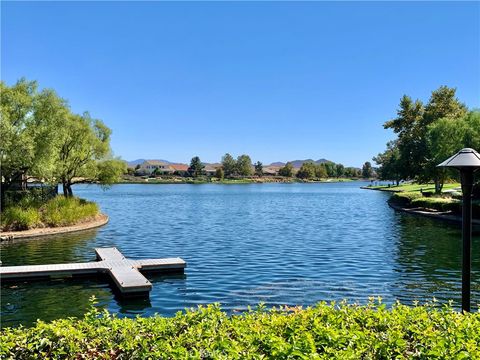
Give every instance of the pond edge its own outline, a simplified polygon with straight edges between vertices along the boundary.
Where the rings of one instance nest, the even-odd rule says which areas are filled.
[[[0,242],[19,239],[26,239],[61,234],[77,232],[88,230],[95,228],[100,227],[108,223],[109,219],[107,215],[103,214],[99,214],[92,220],[78,224],[69,226],[61,227],[38,228],[29,230],[19,231],[0,232]]]

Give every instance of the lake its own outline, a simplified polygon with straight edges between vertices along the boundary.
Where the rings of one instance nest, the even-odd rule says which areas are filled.
[[[89,298],[95,294],[100,307],[125,316],[161,314],[169,316],[187,307],[217,302],[230,312],[242,311],[261,302],[268,306],[283,305],[309,305],[318,302],[344,299],[364,303],[372,296],[381,296],[388,305],[397,300],[407,304],[437,299],[441,304],[451,299],[456,307],[460,307],[461,278],[461,228],[396,212],[387,206],[388,193],[359,189],[368,183],[352,182],[346,183],[206,185],[115,185],[106,192],[96,185],[79,185],[74,187],[74,195],[98,202],[103,212],[110,216],[110,222],[98,230],[34,240],[1,244],[1,259],[4,266],[13,265],[95,261],[94,247],[116,246],[128,258],[182,257],[188,264],[185,275],[148,277],[154,285],[149,299],[123,300],[116,298],[107,282],[103,278],[69,279],[1,284],[1,326],[29,325],[38,318],[44,320],[70,316],[81,316],[89,306]],[[472,303],[480,303],[479,259],[480,239],[477,235],[473,241]]]

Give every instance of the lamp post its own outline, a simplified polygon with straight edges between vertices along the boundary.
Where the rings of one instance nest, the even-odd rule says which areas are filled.
[[[462,311],[470,312],[470,299],[471,267],[471,249],[472,227],[472,195],[474,176],[474,172],[480,168],[480,154],[472,148],[464,148],[454,155],[437,166],[440,167],[452,167],[459,170],[461,177],[462,195],[463,199],[462,204],[462,254]]]

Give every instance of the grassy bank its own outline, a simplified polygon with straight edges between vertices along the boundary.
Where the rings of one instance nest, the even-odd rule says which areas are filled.
[[[428,192],[435,192],[435,184],[424,184],[408,183],[410,184],[391,185],[368,186],[368,188],[385,191],[394,192],[421,192],[419,191]],[[444,185],[442,191],[452,190],[460,188],[461,185],[458,183],[448,183]]]
[[[335,306],[321,303],[311,308],[287,308],[269,310],[259,309],[239,315],[228,316],[216,304],[181,313],[172,318],[156,316],[151,318],[119,319],[107,313],[100,314],[93,310],[82,319],[66,319],[45,323],[40,321],[32,328],[9,328],[2,330],[0,337],[0,358],[5,359],[45,359],[49,358],[102,359],[293,359],[404,359],[409,358],[432,359],[467,359],[480,358],[480,313],[460,314],[449,307],[435,308],[428,306],[409,307],[398,304],[389,309],[379,303],[362,306],[342,304]]]
[[[26,230],[35,228],[69,226],[73,225],[93,219],[99,214],[99,208],[95,203],[74,197],[70,198],[66,198],[62,196],[57,196],[44,204],[40,204],[26,200],[21,202],[16,206],[12,206],[5,209],[1,215],[1,226],[3,231],[15,231]]]
[[[408,208],[420,208],[426,210],[445,212],[449,212],[460,216],[462,211],[461,192],[461,185],[458,183],[449,183],[444,185],[441,194],[434,194],[435,190],[434,184],[404,184],[397,186],[367,186],[371,189],[392,192],[393,194],[390,201],[400,206]],[[473,200],[472,212],[473,218],[480,218],[480,204],[478,200]]]

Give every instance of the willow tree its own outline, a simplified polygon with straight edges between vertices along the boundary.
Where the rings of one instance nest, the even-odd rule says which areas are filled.
[[[10,87],[3,82],[0,83],[0,91],[2,95],[0,99],[0,134],[1,138],[0,145],[0,156],[2,175],[2,184],[3,190],[7,190],[15,183],[19,183],[24,187],[28,176],[35,177],[48,182],[53,180],[53,174],[58,135],[57,131],[66,115],[69,111],[67,103],[52,90],[46,89],[39,92],[37,82],[20,79],[16,84]]]
[[[63,126],[59,129],[60,135],[60,139],[57,165],[55,173],[58,180],[62,183],[64,195],[67,197],[73,196],[72,186],[74,183],[87,181],[98,181],[104,185],[114,182],[125,170],[125,165],[122,166],[119,160],[110,159],[108,163],[104,163],[105,159],[109,158],[111,154],[110,141],[111,130],[100,120],[96,119],[92,119],[87,112],[82,115],[69,114],[65,119]]]

